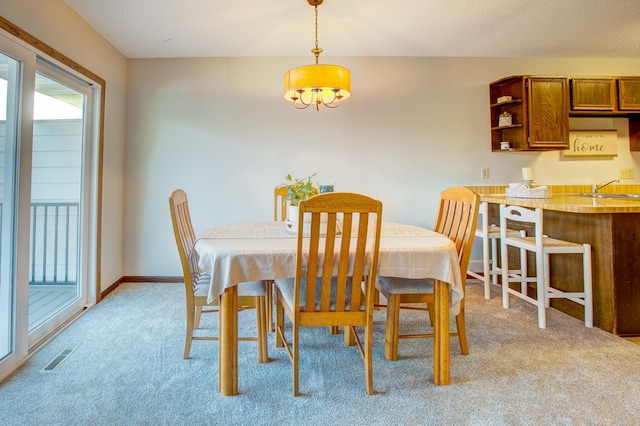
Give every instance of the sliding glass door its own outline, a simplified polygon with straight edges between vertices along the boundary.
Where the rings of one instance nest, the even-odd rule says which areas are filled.
[[[16,150],[19,132],[19,96],[21,84],[21,63],[0,51],[0,203],[0,360],[6,358],[15,351],[16,310],[15,267],[15,225],[16,191]]]
[[[94,124],[101,88],[78,73],[12,36],[0,31],[0,381],[29,357],[32,352],[71,319],[96,301],[97,218],[98,156],[98,125]]]
[[[35,82],[31,183],[29,289],[29,323],[30,341],[37,341],[85,306],[87,301],[86,280],[82,265],[85,244],[83,239],[84,207],[82,201],[85,188],[83,174],[87,171],[85,158],[87,153],[85,141],[90,139],[90,121],[87,116],[90,110],[92,92],[89,85],[42,61],[38,61]]]

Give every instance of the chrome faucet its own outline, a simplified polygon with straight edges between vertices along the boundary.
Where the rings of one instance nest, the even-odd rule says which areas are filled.
[[[602,182],[599,184],[594,184],[593,183],[591,192],[595,194],[597,191],[613,183],[619,183],[619,180],[617,179],[614,180],[606,181],[607,182]]]

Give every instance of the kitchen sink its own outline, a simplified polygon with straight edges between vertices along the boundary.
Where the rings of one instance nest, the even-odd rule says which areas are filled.
[[[608,193],[583,193],[580,195],[592,198],[603,199],[621,199],[640,200],[640,194],[630,194]]]

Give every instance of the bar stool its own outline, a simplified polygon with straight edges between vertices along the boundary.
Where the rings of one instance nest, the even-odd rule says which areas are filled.
[[[480,219],[480,225],[475,228],[475,238],[482,238],[482,259],[474,259],[469,261],[469,264],[483,264],[483,272],[467,270],[468,275],[484,282],[484,295],[487,300],[491,299],[490,292],[490,284],[498,285],[498,278],[502,273],[501,269],[498,265],[498,261],[497,248],[500,237],[500,228],[494,224],[489,224],[488,207],[488,202],[481,202],[479,209],[478,215]],[[509,271],[525,276],[527,275],[526,264],[526,251],[521,249],[521,260],[520,264],[522,269]],[[526,231],[507,229],[507,236],[512,237],[526,237]]]
[[[503,269],[502,274],[502,285],[503,307],[509,309],[509,294],[513,295],[537,306],[539,328],[546,329],[546,308],[550,307],[550,298],[565,298],[584,306],[585,326],[591,328],[593,324],[591,249],[590,244],[580,244],[552,238],[543,235],[543,217],[542,208],[533,210],[516,206],[507,206],[503,204],[500,208],[501,248],[502,266],[508,265],[508,255],[507,251],[509,246],[534,252],[536,257],[536,277],[530,277],[520,274],[512,274]],[[579,292],[566,292],[551,286],[549,258],[551,254],[583,254],[583,289]],[[507,237],[506,232],[507,220],[514,222],[530,223],[534,225],[534,237]],[[527,295],[527,285],[530,281],[536,283],[536,300]],[[509,282],[521,282],[520,290],[510,288]]]

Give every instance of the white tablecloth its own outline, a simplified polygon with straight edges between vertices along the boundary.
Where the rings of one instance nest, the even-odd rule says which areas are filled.
[[[200,268],[211,275],[211,285],[209,291],[209,301],[215,300],[226,288],[242,282],[293,277],[295,273],[296,241],[297,236],[286,231],[284,222],[252,222],[248,223],[234,223],[215,227],[205,231],[195,244],[195,248],[200,257],[199,264]],[[382,228],[378,266],[378,275],[408,278],[433,278],[449,283],[451,287],[451,312],[457,315],[459,302],[463,296],[462,283],[455,244],[444,235],[420,227],[384,222]]]

